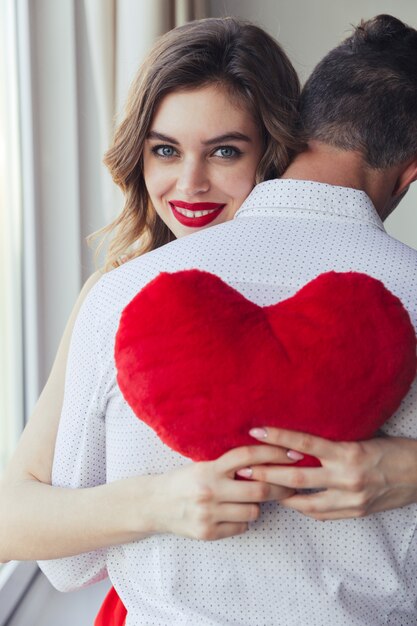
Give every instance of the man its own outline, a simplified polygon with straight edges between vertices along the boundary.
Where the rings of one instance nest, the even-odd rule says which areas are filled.
[[[231,222],[176,242],[136,260],[105,276],[91,295],[75,332],[89,334],[85,322],[106,308],[106,319],[100,328],[92,328],[102,349],[100,371],[94,383],[97,393],[87,402],[101,405],[114,440],[107,439],[107,456],[122,458],[127,445],[131,453],[111,478],[165,472],[183,464],[183,460],[164,448],[124,404],[111,367],[114,334],[122,307],[148,282],[162,270],[174,271],[194,267],[215,273],[255,302],[266,305],[290,296],[311,279],[328,270],[364,272],[379,279],[402,300],[417,327],[417,252],[388,237],[381,223],[417,175],[417,32],[388,16],[380,16],[358,27],[353,36],[334,50],[319,64],[305,87],[301,110],[308,147],[295,159],[282,180],[270,181],[257,186]],[[351,626],[410,625],[416,624],[416,443],[406,437],[417,439],[417,387],[415,383],[401,408],[383,429],[388,436],[362,444],[339,444],[259,426],[258,438],[277,447],[317,455],[324,467],[315,469],[265,467],[259,459],[243,468],[250,479],[276,486],[327,489],[313,494],[282,495],[282,506],[273,501],[264,503],[259,518],[243,536],[210,542],[190,540],[192,533],[171,531],[175,520],[167,520],[165,528],[149,526],[152,536],[142,541],[109,549],[107,555],[91,553],[43,565],[58,586],[61,575],[70,579],[69,586],[95,580],[107,569],[116,583],[132,579],[132,588],[123,599],[131,612],[142,610],[143,623],[274,625]],[[58,458],[72,425],[63,424],[58,439],[53,481],[60,485],[87,486],[104,480],[105,467],[100,464],[95,443],[98,430],[86,422],[87,437],[73,435],[73,443],[80,442],[72,460]],[[152,483],[170,511],[175,472],[170,472]],[[209,505],[217,485],[204,482],[201,495]],[[321,524],[294,509],[321,519],[355,517]],[[187,465],[183,470],[184,490],[192,489]],[[89,468],[74,480],[79,459]],[[156,511],[155,496],[149,495],[149,510]],[[257,502],[271,500],[266,490]]]

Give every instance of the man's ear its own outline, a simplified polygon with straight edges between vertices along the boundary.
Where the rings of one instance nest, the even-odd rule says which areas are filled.
[[[417,154],[412,160],[407,162],[400,171],[392,194],[394,197],[402,194],[417,178]]]

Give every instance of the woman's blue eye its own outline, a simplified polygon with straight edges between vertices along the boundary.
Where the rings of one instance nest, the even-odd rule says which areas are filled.
[[[230,159],[239,156],[241,153],[238,149],[230,146],[224,146],[219,148],[214,152],[215,156],[219,156],[226,159]]]
[[[158,146],[155,146],[152,150],[156,155],[167,158],[174,156],[176,153],[175,149],[171,146],[167,145],[162,145]]]

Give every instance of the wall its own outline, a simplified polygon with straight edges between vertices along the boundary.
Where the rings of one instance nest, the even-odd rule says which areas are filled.
[[[291,58],[303,83],[316,64],[329,50],[350,33],[351,25],[357,24],[361,18],[368,18],[384,12],[393,15],[417,29],[417,4],[415,0],[403,0],[399,2],[395,0],[316,0],[312,2],[305,0],[258,0],[254,2],[250,0],[210,0],[210,16],[234,15],[255,22],[279,40]],[[390,234],[417,249],[417,181],[404,200],[391,217],[387,219],[385,226]]]

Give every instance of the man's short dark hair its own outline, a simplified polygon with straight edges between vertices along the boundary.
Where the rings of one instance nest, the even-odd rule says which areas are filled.
[[[307,140],[315,139],[345,150],[360,150],[371,167],[381,169],[402,163],[417,154],[417,31],[390,15],[381,15],[361,23],[350,37],[328,54],[317,66],[303,89],[301,104],[302,123]]]

